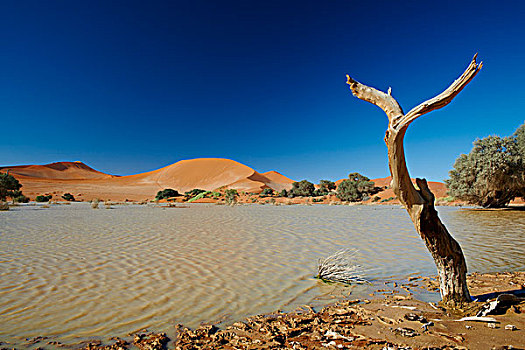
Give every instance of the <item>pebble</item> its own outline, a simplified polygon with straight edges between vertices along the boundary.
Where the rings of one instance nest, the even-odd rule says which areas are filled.
[[[505,326],[505,330],[509,330],[513,331],[518,329],[517,328],[515,325],[509,324]]]
[[[496,324],[494,323],[487,323],[487,327],[490,328],[496,329],[494,328],[496,328]]]

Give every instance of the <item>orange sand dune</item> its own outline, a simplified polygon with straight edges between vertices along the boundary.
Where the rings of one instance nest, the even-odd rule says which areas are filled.
[[[112,176],[98,171],[81,162],[75,161],[77,162],[57,162],[44,165],[27,165],[4,167],[0,167],[0,171],[4,172],[8,171],[13,175],[49,179],[86,179],[107,178],[114,177]]]
[[[9,170],[23,185],[22,191],[33,199],[37,194],[52,193],[57,200],[65,192],[71,193],[78,199],[89,200],[95,198],[115,200],[137,200],[152,199],[157,191],[167,188],[173,188],[182,193],[195,188],[207,190],[214,190],[220,188],[232,188],[241,191],[260,193],[264,188],[270,188],[279,191],[285,188],[290,188],[293,181],[276,172],[261,174],[249,167],[232,160],[213,158],[199,158],[201,159],[183,160],[157,170],[135,175],[117,177],[99,172],[80,162],[62,162],[45,165],[6,167],[1,170]]]
[[[440,198],[448,196],[447,192],[448,190],[445,184],[441,182],[427,181],[428,185],[430,189],[433,193],[436,198]],[[390,175],[389,177],[374,179],[370,181],[373,181],[377,187],[381,187],[390,186],[391,179],[392,179]],[[412,181],[415,185],[415,179],[412,179]],[[393,191],[392,192],[392,196],[394,196]]]
[[[290,179],[287,177],[276,171],[271,171],[267,172],[262,174],[262,175],[271,181],[268,183],[267,181],[267,185],[273,189],[278,191],[282,191],[284,189],[288,190],[292,188],[292,184],[296,181]]]

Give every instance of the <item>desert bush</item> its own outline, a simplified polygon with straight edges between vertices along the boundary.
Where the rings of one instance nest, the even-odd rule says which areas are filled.
[[[451,196],[449,196],[445,197],[439,198],[436,200],[444,202],[448,202],[449,203],[454,201],[455,199],[455,198]]]
[[[382,199],[378,196],[374,196],[372,200],[372,202],[377,202],[381,200]]]
[[[284,189],[280,192],[280,196],[283,197],[287,197],[288,195],[288,191],[285,189]]]
[[[22,186],[17,179],[12,176],[8,174],[0,173],[0,201],[6,201],[8,196],[12,198],[17,196],[22,193],[19,191]]]
[[[292,189],[290,190],[289,195],[292,194],[292,197],[301,196],[311,196],[314,194],[315,188],[314,184],[306,180],[303,180],[299,182],[294,182],[292,185]]]
[[[388,202],[393,200],[396,198],[394,197],[391,197],[384,199],[379,202],[381,203]]]
[[[95,199],[91,201],[91,207],[94,209],[98,209],[100,200],[99,199]]]
[[[238,192],[234,189],[227,189],[224,194],[226,202],[229,204],[234,203],[237,201]]]
[[[368,178],[358,173],[349,173],[349,179],[342,181],[337,188],[337,197],[344,201],[349,201],[354,202],[361,201],[367,196],[371,194],[376,193],[377,189],[372,181]]]
[[[13,201],[16,203],[28,203],[30,200],[30,198],[20,193],[21,194],[19,194],[13,198]]]
[[[319,187],[318,189],[320,194],[322,195],[326,195],[330,193],[331,191],[336,189],[336,183],[328,180],[320,180]]]
[[[234,204],[237,202],[237,198],[238,194],[237,190],[233,189],[227,189],[225,192],[225,199],[227,204]]]
[[[157,192],[155,199],[161,200],[162,199],[166,198],[170,198],[179,196],[179,194],[176,190],[168,188]]]
[[[208,191],[205,191],[200,193],[199,194],[192,198],[188,200],[188,203],[192,202],[199,199],[206,197],[209,193],[212,193]]]
[[[472,204],[479,205],[486,208],[496,208],[505,206],[516,197],[525,197],[525,123],[516,130],[513,136],[509,137],[489,136],[475,141],[472,149],[468,155],[462,154],[456,159],[453,170],[449,172],[449,179],[445,180],[449,190],[449,195]]]
[[[206,190],[198,189],[192,189],[192,190],[185,192],[184,196],[185,198],[183,199],[187,200],[191,199],[197,196],[202,193],[206,192]]]
[[[0,201],[0,211],[5,211],[9,210],[9,204],[6,202],[4,202]]]
[[[74,196],[70,193],[64,193],[62,196],[62,198],[68,201],[75,201],[75,200]]]
[[[264,188],[260,195],[261,197],[268,196],[272,196],[274,192],[273,189],[269,188],[265,188],[265,190]]]
[[[38,202],[49,202],[51,200],[52,196],[53,195],[38,195],[37,197],[36,195],[35,201]]]

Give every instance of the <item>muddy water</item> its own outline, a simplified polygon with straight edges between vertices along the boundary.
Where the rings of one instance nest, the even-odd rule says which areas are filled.
[[[435,271],[431,258],[413,228],[405,211],[398,207],[382,206],[271,206],[249,205],[232,207],[209,205],[192,205],[188,208],[166,209],[144,206],[115,206],[112,210],[90,208],[88,204],[76,203],[43,209],[35,206],[19,207],[0,213],[0,340],[16,342],[39,335],[70,343],[95,336],[123,335],[144,328],[169,332],[177,322],[193,327],[204,321],[229,322],[246,316],[280,309],[291,310],[301,305],[328,303],[333,297],[351,293],[356,296],[366,295],[368,286],[345,288],[324,284],[314,278],[317,260],[343,248],[358,248],[356,260],[362,266],[367,279],[379,283],[389,279],[402,279],[414,274],[433,275]],[[525,212],[481,212],[442,207],[439,214],[464,248],[470,271],[524,270]]]

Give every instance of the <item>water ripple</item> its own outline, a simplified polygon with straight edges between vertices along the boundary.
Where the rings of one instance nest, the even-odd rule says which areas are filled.
[[[110,210],[92,210],[88,204],[76,203],[68,206],[52,206],[47,210],[21,206],[0,214],[0,338],[7,340],[27,338],[39,335],[54,336],[65,342],[93,336],[123,335],[145,327],[168,332],[176,322],[193,327],[204,321],[232,321],[246,316],[278,309],[291,310],[307,303],[322,304],[345,295],[366,296],[368,287],[327,285],[313,278],[318,260],[344,248],[357,248],[356,260],[363,268],[368,279],[378,281],[418,274],[428,275],[435,274],[433,262],[404,210],[394,206],[270,206],[248,205],[232,207],[208,205],[192,205],[188,208],[164,210],[145,206],[117,206]],[[440,208],[440,215],[464,249],[470,271],[524,270],[525,212],[485,212]]]

